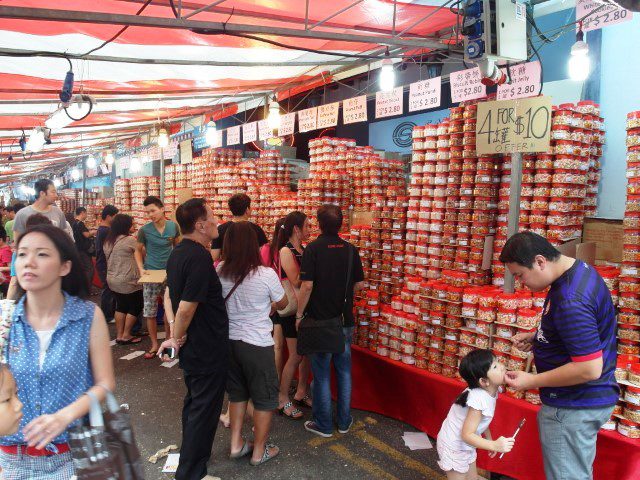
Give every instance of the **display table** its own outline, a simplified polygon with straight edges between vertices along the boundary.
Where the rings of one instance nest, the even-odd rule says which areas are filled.
[[[377,355],[363,348],[352,346],[352,365],[353,377],[352,404],[353,408],[379,413],[405,422],[435,438],[454,400],[465,387],[460,381],[433,374]],[[485,469],[521,480],[540,480],[545,479],[536,418],[538,407],[523,401],[500,395],[491,429],[494,438],[512,435],[523,417],[527,422],[518,435],[514,449],[501,459],[496,458],[490,459],[484,451],[478,451],[478,466]],[[640,440],[629,439],[615,432],[601,432],[598,437],[597,452],[594,468],[594,479],[599,480],[637,480],[640,476]]]

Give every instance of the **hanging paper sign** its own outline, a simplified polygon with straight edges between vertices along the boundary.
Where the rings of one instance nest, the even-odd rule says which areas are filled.
[[[317,129],[323,129],[331,127],[336,126],[338,122],[339,102],[335,102],[327,105],[322,105],[318,107],[317,124]]]
[[[511,83],[497,86],[497,100],[505,100],[537,96],[540,92],[541,88],[541,68],[539,60],[510,67],[509,69],[511,78]],[[508,73],[506,68],[502,68],[506,75]]]
[[[450,75],[451,98],[453,103],[482,98],[486,96],[486,86],[481,83],[481,74],[479,68],[474,68],[461,71],[453,72]]]
[[[294,132],[295,116],[295,112],[294,112],[283,115],[281,115],[280,120],[280,126],[278,130],[278,136],[292,135]]]
[[[441,77],[437,77],[417,82],[410,84],[409,97],[409,112],[417,111],[426,109],[439,107],[441,103]]]
[[[360,122],[367,120],[367,95],[361,95],[363,96],[354,97],[343,101],[343,123],[348,124]]]
[[[227,146],[236,145],[240,143],[240,126],[235,126],[227,129]]]
[[[631,11],[623,9],[614,4],[608,4],[595,0],[578,0],[576,4],[576,20],[582,19],[582,29],[584,32],[596,30],[612,25],[629,21],[634,17]],[[580,28],[579,22],[575,27]]]
[[[543,96],[532,98],[478,103],[476,131],[476,149],[478,154],[498,154],[522,152],[546,152],[550,149],[551,105],[551,97]]]
[[[273,132],[271,128],[269,127],[268,120],[264,119],[257,122],[258,124],[259,140],[263,141],[273,137]]]
[[[256,141],[257,139],[257,128],[256,122],[251,122],[242,126],[242,135],[244,144]]]
[[[306,132],[317,129],[317,107],[313,107],[315,108],[311,108],[299,111],[298,114],[299,132]]]
[[[221,130],[216,130],[214,138],[214,142],[212,146],[214,148],[221,148],[222,146],[223,140],[222,142],[223,131]]]
[[[192,140],[186,140],[181,142],[180,143],[180,164],[188,164],[192,163]]]
[[[381,92],[383,91],[376,92],[376,103],[375,118],[382,118],[391,116],[400,115],[403,113],[403,86],[394,88],[391,92]]]
[[[130,157],[126,156],[128,157],[122,157],[119,161],[120,169],[128,169],[130,166]]]

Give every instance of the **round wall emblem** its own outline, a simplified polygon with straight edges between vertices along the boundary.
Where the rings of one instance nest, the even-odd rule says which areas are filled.
[[[393,132],[392,137],[394,144],[401,148],[406,148],[411,147],[412,143],[412,131],[416,124],[412,122],[403,122],[396,127]]]

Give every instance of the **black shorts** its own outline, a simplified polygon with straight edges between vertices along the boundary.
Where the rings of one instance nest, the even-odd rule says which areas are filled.
[[[235,340],[230,340],[230,359],[227,383],[227,392],[231,403],[245,402],[251,399],[256,410],[263,411],[275,410],[278,405],[279,381],[275,366],[274,346],[261,347]]]
[[[143,301],[143,290],[139,290],[128,294],[112,292],[116,300],[116,306],[115,311],[121,313],[131,315],[135,317],[139,316],[143,309],[144,302]]]
[[[296,319],[294,314],[290,316],[280,318],[280,323],[282,327],[283,333],[284,338],[297,338]]]
[[[279,325],[281,322],[281,318],[277,312],[277,311],[270,317],[271,319],[273,324],[275,325]]]

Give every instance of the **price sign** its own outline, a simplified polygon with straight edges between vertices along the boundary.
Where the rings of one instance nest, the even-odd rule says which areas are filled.
[[[242,131],[243,143],[248,143],[257,141],[257,126],[256,122],[251,122],[242,126]]]
[[[273,137],[273,130],[269,127],[268,120],[264,119],[257,122],[258,124],[259,140],[263,141]]]
[[[441,103],[441,77],[438,77],[410,84],[409,97],[409,112],[417,111],[432,108],[439,107]]]
[[[343,123],[348,124],[360,122],[367,120],[367,100],[366,95],[351,98],[343,101]]]
[[[322,105],[318,107],[317,122],[317,129],[323,129],[331,127],[336,126],[338,121],[339,102],[335,102],[327,105]]]
[[[211,146],[214,148],[221,148],[223,144],[223,139],[222,141],[223,135],[223,131],[221,130],[216,130],[214,138],[214,144]]]
[[[551,109],[551,97],[543,96],[525,99],[487,102],[478,103],[476,134],[476,147],[478,154],[496,154],[522,152],[547,152],[550,147]]]
[[[584,32],[600,29],[607,26],[625,22],[632,20],[633,14],[631,11],[623,9],[613,4],[607,4],[605,7],[600,1],[594,0],[578,0],[576,4],[576,20],[583,18],[582,23],[582,28]],[[598,11],[592,14],[597,9]]]
[[[531,97],[538,95],[541,89],[541,68],[539,60],[519,65],[510,68],[511,80],[511,84],[505,84],[497,86],[497,100],[503,100]],[[506,68],[501,69],[506,72]]]
[[[450,73],[451,98],[454,103],[486,97],[486,86],[481,83],[481,79],[482,77],[479,68],[475,68]]]
[[[313,107],[315,108],[311,108],[299,111],[298,114],[299,132],[306,132],[317,129],[317,107]]]
[[[280,127],[278,131],[279,136],[290,135],[294,134],[295,112],[281,115]]]
[[[227,146],[236,145],[240,143],[240,126],[235,126],[227,129]]]
[[[375,118],[382,118],[391,116],[400,115],[403,113],[403,86],[394,88],[391,92],[381,92],[383,91],[376,92],[376,105]]]

